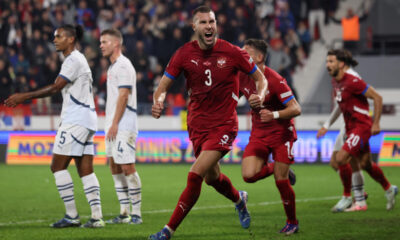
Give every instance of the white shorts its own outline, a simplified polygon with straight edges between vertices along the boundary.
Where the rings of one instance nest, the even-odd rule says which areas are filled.
[[[340,151],[345,142],[346,138],[346,135],[345,124],[342,124],[341,129],[340,127],[340,131],[336,139],[333,151]]]
[[[114,141],[110,141],[106,139],[105,143],[106,145],[106,153],[107,157],[113,157],[114,162],[117,164],[126,164],[135,163],[136,161],[135,155],[136,153],[136,133],[127,131],[118,131],[116,138]],[[106,135],[107,137],[107,132]]]
[[[94,146],[93,139],[95,132],[82,126],[71,124],[62,124],[58,129],[53,148],[53,153],[61,155],[71,156],[94,155]]]

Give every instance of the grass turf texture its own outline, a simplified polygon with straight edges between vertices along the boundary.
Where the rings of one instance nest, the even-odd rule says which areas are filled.
[[[180,195],[186,184],[187,173],[191,165],[153,165],[137,165],[142,181],[142,212],[144,223],[140,225],[108,225],[103,229],[85,229],[79,228],[53,229],[48,226],[64,216],[64,207],[56,189],[53,176],[47,166],[18,166],[0,165],[0,239],[129,239],[133,240],[146,239],[149,235],[158,231],[167,223]],[[300,232],[289,237],[293,239],[400,239],[400,206],[389,212],[385,209],[386,200],[383,189],[364,172],[366,190],[369,194],[367,212],[331,214],[330,209],[339,199],[342,189],[338,175],[328,165],[293,165],[298,180],[294,187],[297,203],[297,214],[300,225]],[[179,240],[221,240],[286,239],[286,237],[277,233],[284,225],[286,219],[280,197],[272,176],[254,184],[246,184],[241,178],[239,165],[223,165],[222,170],[239,190],[246,190],[249,194],[249,207],[252,217],[250,231],[241,228],[233,204],[204,183],[200,197],[194,208],[179,227],[173,238]],[[119,204],[114,190],[112,177],[107,166],[96,166],[95,171],[101,186],[101,197],[104,217],[105,221],[119,214]],[[89,219],[90,209],[83,192],[82,184],[73,165],[69,169],[74,181],[76,203],[83,224]],[[400,168],[384,167],[383,171],[392,184],[400,185]],[[400,205],[400,195],[396,200]]]

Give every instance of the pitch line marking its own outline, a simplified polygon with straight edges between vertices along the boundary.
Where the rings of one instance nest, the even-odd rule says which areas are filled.
[[[23,221],[15,222],[0,222],[0,226],[19,225],[30,224],[47,222],[51,222],[53,220],[49,219],[38,219],[36,220]],[[302,199],[298,199],[297,198],[296,203],[304,203],[308,202],[325,201],[331,200],[338,199],[341,197],[339,196],[329,196],[331,197],[314,198]],[[191,211],[204,210],[213,209],[232,208],[233,206],[232,204],[228,204],[226,205],[207,206],[203,207],[195,207],[191,209]],[[271,205],[280,204],[283,202],[279,201],[272,201],[268,202],[250,203],[246,205],[250,207],[253,206],[260,206]],[[173,212],[174,209],[159,209],[161,210],[156,210],[142,211],[143,214],[151,214],[164,213]],[[110,214],[112,213],[108,214],[104,214],[104,216],[114,216],[115,214],[116,213]],[[86,216],[81,216],[84,218],[89,218],[90,216],[88,215]]]

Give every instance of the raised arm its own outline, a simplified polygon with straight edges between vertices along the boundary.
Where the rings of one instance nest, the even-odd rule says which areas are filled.
[[[365,93],[365,96],[368,98],[373,99],[374,105],[373,124],[371,130],[372,135],[375,135],[380,133],[380,121],[382,110],[382,98],[380,94],[379,94],[371,85]]]
[[[265,97],[268,93],[268,82],[263,73],[257,68],[257,70],[252,74],[250,76],[255,82],[257,91],[257,95],[252,94],[249,98],[248,100],[252,108],[257,108],[261,107],[261,106],[264,101]]]
[[[166,97],[167,92],[173,82],[173,80],[165,75],[163,75],[157,88],[153,95],[152,115],[156,119],[160,118],[162,111],[164,108],[164,104],[163,104]]]
[[[37,98],[41,98],[53,95],[54,94],[61,91],[68,83],[65,79],[60,76],[59,75],[56,79],[55,83],[52,84],[44,87],[35,91],[28,92],[22,93],[15,93],[5,100],[5,105],[9,107],[15,107],[19,104],[24,102],[24,101]]]
[[[301,108],[295,98],[294,98],[285,104],[285,108],[279,111],[277,111],[271,112],[270,110],[266,109],[261,109],[260,112],[260,117],[262,122],[268,122],[272,120],[273,119],[290,119],[295,117],[301,114]]]

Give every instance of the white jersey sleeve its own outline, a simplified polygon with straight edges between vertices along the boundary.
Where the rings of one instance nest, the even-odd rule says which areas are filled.
[[[68,56],[63,63],[61,67],[61,70],[59,74],[60,76],[69,82],[72,82],[76,80],[78,76],[79,72],[78,70],[79,68],[80,63],[79,63],[78,59],[72,56]]]

